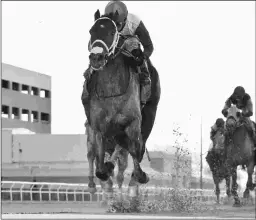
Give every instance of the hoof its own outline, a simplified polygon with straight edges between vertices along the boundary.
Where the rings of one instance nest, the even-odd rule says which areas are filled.
[[[145,184],[149,182],[149,178],[147,174],[144,172],[142,172],[142,174],[140,178],[138,178],[138,182],[141,184]]]
[[[109,177],[110,176],[106,173],[104,173],[97,171],[96,174],[97,178],[98,178],[103,181],[107,181]]]
[[[88,187],[88,192],[92,194],[93,194],[98,190],[94,187]]]
[[[113,163],[111,162],[105,162],[105,166],[107,171],[110,175],[112,175],[115,167]]]
[[[130,197],[137,197],[139,193],[139,188],[136,184],[135,186],[129,186],[128,190],[129,194],[128,192],[129,196]]]

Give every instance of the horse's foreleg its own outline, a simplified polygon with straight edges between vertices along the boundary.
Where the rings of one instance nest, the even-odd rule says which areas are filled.
[[[139,183],[144,184],[148,182],[149,180],[149,178],[146,173],[142,171],[139,161],[140,161],[142,151],[142,147],[143,143],[141,133],[141,128],[140,124],[141,124],[140,120],[136,119],[125,129],[125,132],[128,137],[130,141],[130,143],[128,147],[128,150],[131,155],[133,159],[134,165],[134,170],[132,175],[134,179],[138,181]]]
[[[95,193],[96,191],[96,185],[94,181],[94,166],[95,156],[95,152],[93,146],[93,144],[89,141],[87,141],[87,157],[89,165],[89,172],[88,179],[89,177],[88,189],[91,193]]]
[[[226,182],[226,193],[229,199],[231,197],[231,193],[230,180],[230,176],[228,176],[225,178]]]
[[[254,162],[252,159],[248,167],[247,168],[248,179],[247,181],[246,188],[243,194],[244,199],[245,198],[249,198],[249,194],[250,190],[252,191],[254,189],[255,185],[253,184],[252,177],[254,169]]]
[[[89,192],[93,193],[96,192],[96,185],[94,181],[94,163],[96,156],[95,151],[96,147],[95,138],[95,134],[91,127],[89,125],[87,121],[86,121],[85,125],[87,137],[87,157],[89,165],[89,171],[88,180],[89,178],[88,188]]]
[[[234,202],[233,206],[237,207],[241,206],[240,200],[237,192],[238,187],[237,180],[237,167],[232,167],[232,173],[231,171],[232,179],[232,188],[231,192],[234,197],[235,203]]]
[[[124,172],[127,168],[128,164],[128,151],[124,149],[123,149],[119,152],[119,156],[117,161],[118,165],[118,173],[116,177],[117,182],[118,186],[118,189],[120,197],[122,197],[122,187],[124,180]]]
[[[213,179],[215,184],[215,194],[217,198],[217,199],[216,203],[219,204],[220,202],[220,193],[219,182],[219,178],[213,175]]]
[[[96,142],[96,156],[97,160],[96,175],[99,179],[103,181],[107,181],[110,175],[107,171],[107,170],[104,163],[105,151],[105,144],[106,140],[103,138],[101,133],[97,132],[96,132],[95,136]]]

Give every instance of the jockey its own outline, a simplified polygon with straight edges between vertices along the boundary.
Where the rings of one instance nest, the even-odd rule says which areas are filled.
[[[141,86],[141,103],[143,107],[150,96],[151,88],[151,83],[150,74],[146,62],[152,54],[153,50],[154,50],[152,42],[148,32],[142,21],[136,16],[128,12],[126,5],[122,2],[118,0],[110,1],[107,5],[105,9],[105,15],[108,15],[112,13],[118,12],[118,16],[116,16],[115,22],[117,26],[119,32],[123,35],[130,35],[138,37],[144,49],[144,51],[138,54],[138,56],[135,55],[136,61],[135,59],[136,66],[140,67],[139,75]],[[90,67],[85,71],[84,76],[86,81],[84,85],[83,102],[88,102],[89,94],[87,90],[86,82],[89,82],[92,72]],[[134,49],[132,45],[130,45],[130,50]],[[128,51],[131,52],[133,51]]]
[[[255,125],[253,121],[249,118],[253,115],[253,106],[252,101],[250,97],[245,91],[245,89],[241,86],[237,86],[234,91],[232,95],[226,100],[225,105],[222,111],[222,113],[226,118],[228,114],[228,110],[231,106],[231,104],[235,105],[238,109],[242,110],[242,114],[243,118],[248,125],[249,125],[253,132],[253,139],[255,144],[256,144],[255,129]]]
[[[211,127],[210,138],[212,140],[213,144],[214,147],[215,145],[215,139],[214,137],[216,133],[218,130],[222,130],[224,134],[225,124],[225,123],[223,119],[222,118],[218,118],[213,126]]]
[[[151,84],[150,74],[146,63],[148,59],[152,54],[154,49],[150,36],[144,24],[136,15],[129,13],[126,6],[122,1],[118,0],[114,0],[109,2],[105,8],[105,15],[116,14],[114,13],[118,12],[118,16],[116,16],[115,22],[117,26],[118,31],[123,35],[130,35],[138,37],[144,49],[145,50],[136,57],[136,63],[140,70],[139,72],[141,85],[141,105],[145,105],[150,95],[149,95]]]

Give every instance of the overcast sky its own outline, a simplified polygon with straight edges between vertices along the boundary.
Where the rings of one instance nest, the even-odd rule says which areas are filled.
[[[208,149],[210,141],[209,136],[210,128],[218,117],[222,117],[221,112],[225,101],[231,94],[236,86],[243,85],[255,103],[255,3],[251,1],[234,1],[224,2],[220,1],[194,2],[181,1],[177,2],[171,1],[153,1],[126,2],[129,12],[137,15],[142,19],[150,34],[155,49],[151,59],[154,65],[159,72],[162,89],[162,94],[157,114],[155,125],[148,143],[149,149],[154,149],[156,144],[164,151],[165,145],[173,143],[172,130],[174,122],[181,126],[182,131],[188,134],[188,144],[191,150],[200,149],[200,118],[203,118],[203,143],[204,151]],[[80,100],[83,83],[83,73],[88,65],[88,55],[87,46],[89,38],[89,29],[93,24],[94,12],[99,8],[102,14],[107,1],[82,2],[62,1],[54,2],[15,2],[2,2],[2,43],[3,49],[2,54],[3,62],[52,76],[52,134],[77,134],[84,133],[85,114]]]

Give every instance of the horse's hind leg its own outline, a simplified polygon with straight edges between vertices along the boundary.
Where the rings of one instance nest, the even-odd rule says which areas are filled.
[[[111,156],[105,163],[106,168],[108,173],[112,174],[114,171],[115,164],[118,157],[120,153],[120,152],[122,149],[120,145],[116,144],[115,147],[115,149]]]
[[[230,176],[226,176],[228,177],[225,177],[226,183],[226,188],[227,202],[229,203],[231,200],[231,194],[232,196],[231,192],[230,181],[231,180]]]
[[[232,188],[231,192],[234,197],[235,203],[232,205],[235,207],[240,207],[241,205],[239,197],[237,193],[238,186],[237,181],[237,167],[233,167],[232,170]]]

